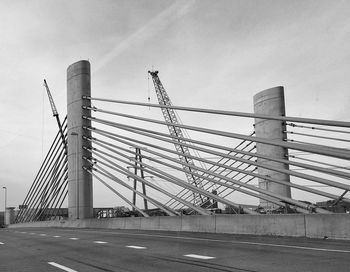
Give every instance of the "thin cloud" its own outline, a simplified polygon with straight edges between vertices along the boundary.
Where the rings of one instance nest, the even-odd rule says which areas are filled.
[[[121,42],[114,48],[104,56],[101,60],[94,64],[93,73],[97,72],[120,54],[134,45],[139,43],[155,35],[175,21],[186,15],[191,9],[195,3],[195,0],[183,2],[184,1],[177,1],[173,4],[160,13],[146,24]]]

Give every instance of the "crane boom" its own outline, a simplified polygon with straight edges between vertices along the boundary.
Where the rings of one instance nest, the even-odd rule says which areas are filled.
[[[188,165],[181,165],[185,171],[186,177],[189,183],[194,185],[198,187],[202,187],[201,183],[201,179],[195,175],[198,171],[190,166],[195,166],[194,161],[187,155],[190,155],[190,152],[187,146],[183,146],[183,143],[186,143],[185,138],[181,129],[181,128],[173,125],[179,124],[179,123],[174,110],[169,108],[161,108],[165,121],[168,125],[170,136],[174,136],[173,140],[176,150],[180,153],[179,157],[180,161]],[[160,105],[172,106],[171,100],[163,86],[158,76],[158,71],[147,71],[152,77],[158,101]],[[203,199],[201,195],[193,197],[193,199],[195,202],[199,200],[200,203],[193,203],[199,205],[203,203]]]
[[[44,85],[46,89],[50,104],[53,114],[54,117],[58,116],[58,113],[53,99],[51,93],[47,84],[46,80],[44,78]]]
[[[65,150],[67,153],[67,145],[63,131],[62,125],[60,120],[58,112],[56,107],[52,96],[47,83],[45,79],[44,80],[44,85],[46,89],[46,90],[49,100],[53,115],[56,119],[59,129],[62,141],[64,145]]]

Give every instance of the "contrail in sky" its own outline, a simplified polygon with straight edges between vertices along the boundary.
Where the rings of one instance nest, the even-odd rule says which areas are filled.
[[[164,10],[146,24],[139,29],[124,40],[122,41],[95,64],[92,72],[95,73],[97,72],[108,63],[115,58],[120,54],[131,47],[133,45],[139,43],[144,40],[152,36],[183,16],[189,11],[196,1],[194,0],[190,1],[177,1],[173,4]]]

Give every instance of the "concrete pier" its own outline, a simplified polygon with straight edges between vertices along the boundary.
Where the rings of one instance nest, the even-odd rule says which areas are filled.
[[[7,207],[5,210],[4,221],[4,225],[7,226],[14,223],[15,217],[15,207]]]
[[[90,106],[90,100],[82,100],[83,95],[90,96],[91,92],[90,65],[89,61],[79,61],[69,66],[67,70],[67,109],[68,131],[68,211],[69,219],[78,219],[91,218],[93,215],[93,195],[92,178],[90,174],[83,170],[83,165],[88,166],[88,163],[82,159],[83,156],[90,157],[90,153],[82,148],[82,146],[91,146],[91,142],[83,140],[83,136],[91,136],[91,131],[83,130],[83,126],[90,126],[91,121],[82,118],[83,115],[90,116],[90,111],[82,109],[82,105]]]
[[[285,108],[284,91],[283,87],[279,86],[262,91],[254,96],[254,112],[258,114],[262,114],[280,116],[285,116]],[[282,121],[261,119],[255,119],[255,129],[256,137],[279,141],[282,141],[288,137],[285,132],[286,128]],[[257,153],[272,158],[287,159],[288,151],[286,148],[264,144],[257,143]],[[259,187],[261,188],[282,196],[291,197],[291,191],[290,186],[283,185],[271,182],[259,178]],[[291,182],[289,175],[262,168],[258,168],[258,173],[261,175],[267,176],[278,180]],[[285,169],[289,169],[289,165],[258,158],[258,163],[266,164]],[[277,206],[264,200],[260,200],[260,206],[269,209],[275,209]]]

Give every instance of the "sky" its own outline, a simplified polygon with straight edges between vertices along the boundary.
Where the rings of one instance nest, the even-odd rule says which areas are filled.
[[[350,1],[330,0],[299,1],[267,0],[256,1],[250,0],[192,0],[178,1],[156,0],[104,0],[100,1],[84,0],[30,0],[16,1],[0,0],[0,86],[1,90],[0,109],[1,126],[0,131],[1,172],[0,185],[8,187],[8,206],[18,206],[23,200],[57,131],[57,125],[52,115],[43,84],[43,79],[47,80],[60,115],[66,116],[66,69],[70,64],[83,59],[90,60],[92,72],[92,96],[146,102],[149,94],[147,72],[151,69],[160,70],[159,75],[174,104],[178,105],[248,112],[253,112],[253,96],[259,91],[276,86],[284,86],[285,91],[287,115],[349,121],[350,51]],[[112,200],[99,198],[94,201],[96,206],[111,205]],[[150,91],[151,102],[157,103],[152,87]],[[4,206],[2,192],[0,198],[0,211]],[[243,128],[248,134],[251,127]]]

